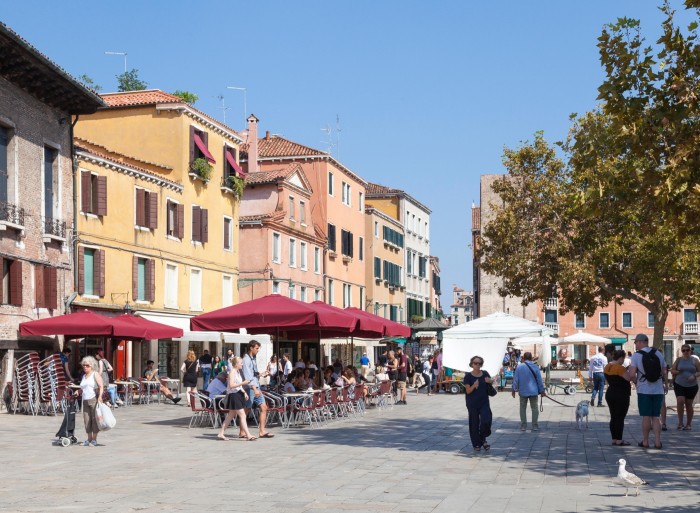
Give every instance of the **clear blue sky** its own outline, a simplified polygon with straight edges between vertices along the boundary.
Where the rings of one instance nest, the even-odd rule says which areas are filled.
[[[501,161],[503,145],[513,147],[540,129],[551,142],[565,138],[569,113],[592,109],[602,77],[596,44],[603,25],[624,16],[641,19],[646,35],[658,35],[660,0],[423,1],[374,0],[330,1],[201,1],[39,2],[27,0],[3,4],[0,19],[73,75],[89,74],[106,92],[116,90],[115,75],[123,71],[123,57],[104,55],[105,51],[128,52],[128,68],[135,68],[151,88],[188,90],[201,96],[196,106],[215,117],[223,118],[219,94],[225,97],[227,123],[238,130],[244,128],[243,95],[226,86],[246,87],[248,110],[260,119],[260,128],[322,150],[328,150],[328,136],[320,129],[336,125],[336,115],[340,116],[340,146],[332,149],[335,156],[364,179],[404,190],[431,208],[431,253],[441,258],[443,307],[450,308],[452,283],[471,289],[470,204],[479,201],[479,175],[504,172]],[[682,2],[673,0],[680,11]]]

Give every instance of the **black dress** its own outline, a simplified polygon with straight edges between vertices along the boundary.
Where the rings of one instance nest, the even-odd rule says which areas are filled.
[[[190,387],[197,388],[197,371],[198,363],[196,360],[191,362],[185,361],[185,372],[183,378],[183,385],[186,387]]]

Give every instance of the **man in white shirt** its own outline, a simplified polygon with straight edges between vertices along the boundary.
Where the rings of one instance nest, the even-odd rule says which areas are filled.
[[[292,371],[292,364],[289,358],[290,358],[289,354],[285,353],[284,355],[283,353],[283,372],[285,381],[287,381],[289,375]]]
[[[593,389],[590,402],[591,406],[595,406],[595,401],[596,393],[598,393],[598,407],[603,406],[603,398],[605,383],[604,369],[608,362],[604,354],[604,347],[602,346],[598,348],[598,353],[590,359],[589,366],[589,383],[592,383]]]

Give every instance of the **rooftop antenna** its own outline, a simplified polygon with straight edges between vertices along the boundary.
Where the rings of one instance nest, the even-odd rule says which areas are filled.
[[[333,130],[327,123],[326,126],[320,129],[322,131],[328,136],[328,140],[320,141],[325,144],[326,144],[328,149],[327,152],[329,155],[333,153],[332,152],[334,145],[332,136]]]
[[[124,71],[126,74],[127,70],[127,52],[117,52],[105,51],[104,53],[107,55],[120,55],[124,57]]]
[[[223,123],[226,124],[226,111],[230,108],[225,106],[225,97],[221,94],[215,97],[221,101],[221,109],[223,112]]]
[[[234,90],[243,91],[244,109],[244,120],[248,119],[247,118],[247,89],[243,87],[229,86],[227,86],[227,89]]]
[[[336,116],[336,142],[337,158],[340,159],[340,134],[342,130],[340,123],[339,115],[337,113]]]

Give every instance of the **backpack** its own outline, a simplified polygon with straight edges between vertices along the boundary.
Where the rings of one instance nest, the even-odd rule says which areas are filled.
[[[641,374],[643,379],[649,383],[653,383],[657,381],[661,378],[661,363],[659,357],[655,355],[657,351],[654,347],[649,351],[640,350],[636,352],[642,355],[642,365],[645,372]]]

